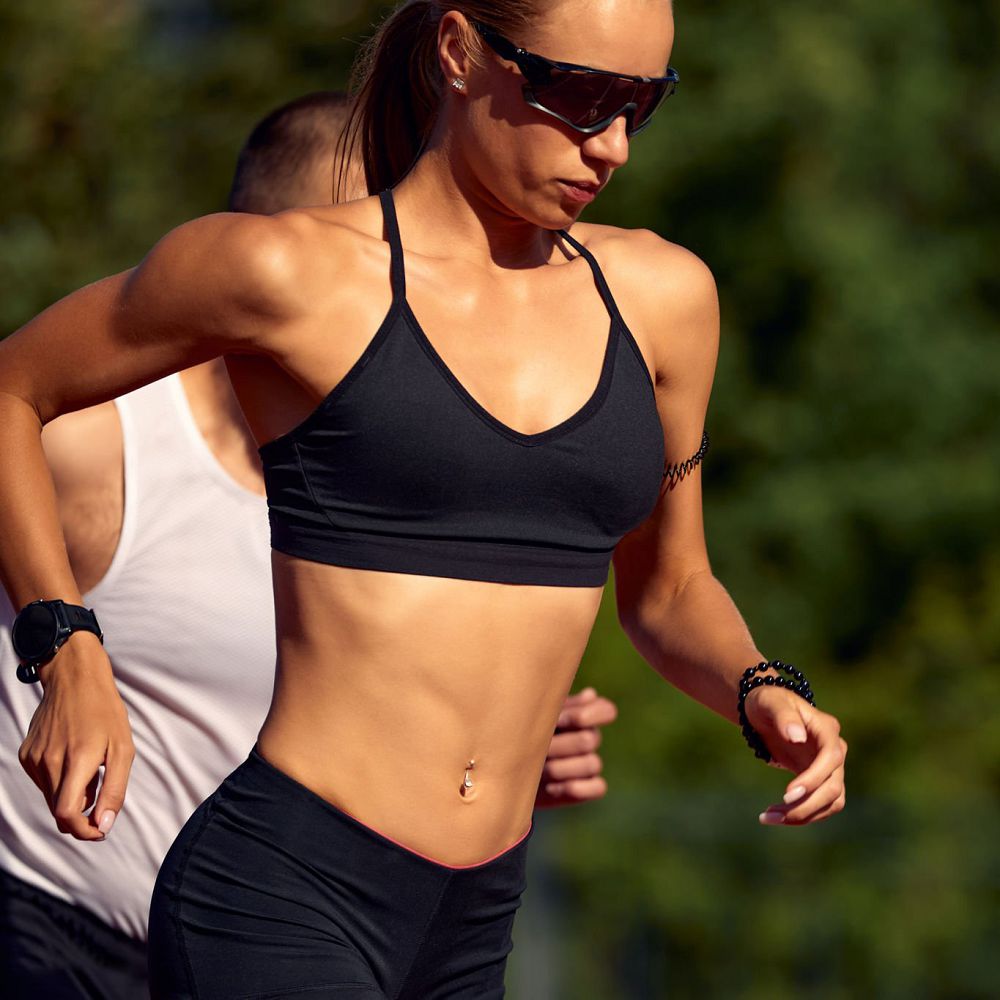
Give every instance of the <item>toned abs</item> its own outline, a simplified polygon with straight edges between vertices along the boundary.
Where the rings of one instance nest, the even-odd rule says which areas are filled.
[[[279,658],[274,699],[258,741],[269,762],[367,825],[411,848],[450,865],[476,864],[511,845],[527,830],[546,753],[560,709],[576,673],[601,601],[602,587],[528,586],[349,568],[306,561],[273,552]],[[553,256],[553,267],[486,272],[474,263],[414,254],[409,255],[408,297],[431,339],[468,391],[499,420],[529,435],[556,425],[580,408],[594,390],[608,337],[608,318],[587,263]],[[306,417],[351,368],[379,327],[390,305],[389,258],[377,202],[372,199],[328,211],[360,232],[351,235],[327,221],[327,210],[310,210],[316,230],[309,266],[301,271],[310,307],[269,358],[230,356],[226,362],[248,421],[261,444],[288,432]]]

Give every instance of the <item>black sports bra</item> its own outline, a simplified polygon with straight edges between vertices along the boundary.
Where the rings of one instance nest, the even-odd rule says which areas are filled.
[[[294,429],[258,449],[263,462],[273,549],[312,561],[357,568],[515,584],[593,587],[605,584],[612,552],[619,539],[647,518],[657,502],[663,480],[664,448],[652,381],[636,342],[622,319],[594,256],[565,231],[559,234],[587,260],[610,317],[610,330],[599,380],[590,398],[576,413],[545,432],[522,434],[493,417],[467,392],[432,346],[406,301],[403,254],[392,195],[387,190],[380,195],[391,254],[392,303],[379,329],[355,364],[312,413]]]

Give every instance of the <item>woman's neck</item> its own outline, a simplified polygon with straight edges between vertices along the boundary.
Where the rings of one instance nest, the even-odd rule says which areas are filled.
[[[395,200],[408,221],[413,220],[417,224],[404,229],[407,241],[417,252],[430,257],[460,257],[481,265],[502,270],[514,270],[535,267],[548,262],[552,255],[553,239],[551,232],[518,217],[508,210],[463,167],[462,161],[445,140],[431,145],[395,189]]]

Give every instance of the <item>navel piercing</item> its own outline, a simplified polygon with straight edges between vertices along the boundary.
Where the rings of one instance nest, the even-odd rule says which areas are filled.
[[[452,87],[457,91],[464,91],[466,84],[464,80],[460,78],[455,78],[452,82]]]
[[[474,768],[475,764],[474,759],[470,759],[466,766],[464,778],[461,790],[462,796],[467,795],[474,786],[474,784],[470,777],[470,771]]]

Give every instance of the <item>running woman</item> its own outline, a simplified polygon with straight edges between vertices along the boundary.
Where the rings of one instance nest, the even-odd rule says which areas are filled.
[[[382,25],[362,65],[356,123],[371,199],[263,218],[221,214],[192,221],[167,235],[138,267],[67,296],[0,345],[0,498],[2,579],[23,621],[23,667],[57,688],[61,677],[86,677],[94,698],[88,735],[59,733],[53,752],[67,772],[55,810],[60,823],[85,840],[104,836],[84,810],[101,762],[114,796],[124,793],[131,736],[91,614],[70,609],[58,654],[41,648],[40,626],[54,616],[38,598],[80,603],[61,537],[38,427],[62,412],[93,404],[222,354],[262,458],[270,514],[278,657],[274,695],[255,748],[185,824],[159,872],[149,915],[153,997],[279,996],[294,992],[408,998],[501,996],[511,927],[522,894],[533,801],[548,742],[592,626],[612,559],[620,621],[635,646],[666,679],[743,728],[756,752],[795,772],[782,797],[760,820],[796,826],[824,819],[843,808],[845,747],[836,718],[815,708],[805,678],[765,659],[709,564],[702,530],[698,462],[718,343],[717,298],[709,270],[689,253],[647,232],[575,223],[627,157],[631,140],[674,88],[672,11],[665,0],[459,2],[409,0]]]
[[[130,774],[128,809],[101,848],[61,835],[16,754],[42,695],[38,685],[19,684],[9,630],[14,611],[0,591],[0,776],[0,974],[7,997],[71,997],[131,1000],[148,995],[146,946],[149,900],[158,867],[177,833],[193,811],[245,757],[267,712],[273,680],[275,643],[264,486],[255,444],[239,410],[222,360],[213,360],[94,407],[70,413],[44,426],[42,442],[56,488],[60,520],[74,577],[88,606],[98,606],[118,689],[129,714],[137,752]],[[241,152],[229,196],[231,211],[269,213],[331,201],[337,137],[346,123],[350,105],[345,94],[319,91],[280,107],[259,122]],[[614,720],[614,704],[589,689],[567,697],[560,732],[553,737],[535,807],[586,802],[603,796],[598,727]],[[36,771],[49,801],[58,796],[58,786]]]

